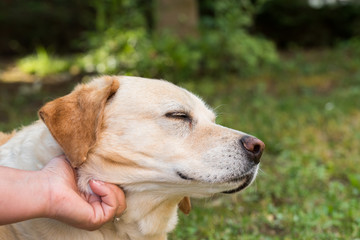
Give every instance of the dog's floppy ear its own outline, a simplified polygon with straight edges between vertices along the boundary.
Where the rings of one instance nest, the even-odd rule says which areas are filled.
[[[180,201],[178,205],[180,210],[184,213],[187,214],[189,214],[191,210],[191,204],[190,197],[186,197],[188,196],[185,197]]]
[[[76,87],[74,91],[67,95],[45,104],[39,111],[39,115],[50,131],[52,135],[62,148],[73,167],[79,167],[87,158],[88,152],[95,143],[102,123],[105,104],[110,97],[116,92],[119,87],[119,81],[114,77],[106,76],[87,84],[81,84]]]

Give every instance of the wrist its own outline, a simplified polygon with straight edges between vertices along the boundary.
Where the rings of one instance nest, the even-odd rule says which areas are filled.
[[[54,215],[53,214],[51,206],[51,202],[53,201],[53,195],[51,191],[51,187],[50,184],[51,182],[49,177],[48,174],[41,170],[37,171],[32,172],[34,181],[32,182],[37,186],[35,186],[38,190],[35,194],[39,195],[36,198],[37,204],[36,212],[37,210],[37,217],[43,217],[50,218]]]

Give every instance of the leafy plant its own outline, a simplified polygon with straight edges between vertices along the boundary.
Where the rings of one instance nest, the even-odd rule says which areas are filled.
[[[181,39],[169,34],[151,34],[146,29],[144,15],[134,2],[117,0],[107,1],[104,4],[94,0],[93,4],[97,13],[97,31],[86,33],[81,45],[86,51],[80,54],[74,55],[67,65],[64,59],[50,58],[45,49],[39,49],[36,56],[27,57],[19,62],[21,70],[43,76],[52,72],[68,71],[70,64],[72,72],[111,74],[128,74],[159,78],[172,78],[178,80],[197,77],[202,74],[212,76],[222,74],[223,72],[234,73],[242,75],[255,72],[260,67],[275,63],[277,59],[276,49],[272,43],[262,38],[250,35],[245,29],[251,24],[251,18],[257,5],[248,0],[244,1],[228,0],[214,3],[216,15],[213,27],[203,27],[200,37],[191,39]],[[121,17],[117,16],[121,12]]]
[[[54,74],[68,71],[71,64],[67,59],[58,58],[50,55],[46,50],[46,49],[42,47],[37,47],[36,54],[28,56],[19,60],[17,64],[20,69],[24,72],[34,74],[42,77],[46,76],[50,74]]]

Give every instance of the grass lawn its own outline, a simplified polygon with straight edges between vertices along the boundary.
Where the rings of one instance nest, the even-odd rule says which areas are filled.
[[[344,49],[324,50],[283,54],[280,64],[262,70],[257,74],[242,80],[235,76],[224,76],[220,79],[208,78],[199,79],[195,82],[185,81],[180,84],[204,98],[218,113],[218,123],[255,135],[265,142],[266,148],[261,164],[261,170],[252,186],[239,194],[215,196],[210,200],[193,199],[193,209],[188,217],[179,212],[180,219],[176,230],[168,236],[170,240],[193,240],[279,239],[360,239],[360,60],[360,54]],[[36,110],[41,104],[67,92],[71,87],[44,88],[41,92],[32,93],[26,87],[10,89],[1,84],[0,89],[0,131],[7,131],[36,119]]]

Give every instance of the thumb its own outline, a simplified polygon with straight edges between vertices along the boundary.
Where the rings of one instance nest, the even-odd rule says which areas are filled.
[[[104,182],[97,180],[90,180],[89,184],[93,192],[94,193],[99,196],[103,210],[105,215],[111,214],[113,217],[116,213],[116,215],[120,215],[126,208],[126,204],[124,192],[117,186],[113,184]]]

